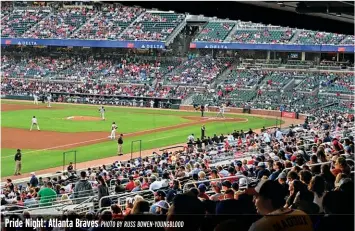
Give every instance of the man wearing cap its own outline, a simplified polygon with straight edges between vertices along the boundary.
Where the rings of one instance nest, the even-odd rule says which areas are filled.
[[[163,201],[159,201],[156,205],[156,214],[162,215],[166,215],[168,211],[170,206],[169,205],[166,201],[162,200]]]
[[[20,170],[21,172],[21,164],[22,166],[21,161],[22,157],[21,150],[19,149],[17,149],[17,153],[16,153],[14,158],[15,162],[15,175],[14,173],[15,177],[17,175],[21,175]]]
[[[229,189],[231,189],[232,183],[228,180],[226,180],[222,182],[222,190],[225,191]]]
[[[213,201],[218,201],[223,199],[223,194],[221,193],[222,185],[220,182],[217,182],[212,185],[213,191],[216,193],[211,196],[210,197],[209,199]]]
[[[209,200],[209,198],[207,194],[206,195],[207,188],[205,184],[200,184],[198,187],[199,192],[198,197],[199,199],[208,200]]]
[[[266,170],[266,166],[264,162],[259,162],[257,166],[257,178],[260,179],[264,176],[265,176],[269,177],[270,173],[270,172],[267,168]]]
[[[249,229],[249,231],[279,230],[288,231],[313,231],[313,226],[312,222],[310,218],[307,214],[300,210],[293,210],[288,208],[284,208],[285,202],[281,186],[275,181],[266,180],[259,189],[255,189],[256,193],[255,205],[258,213],[265,216],[254,223],[253,223]]]
[[[164,191],[158,190],[160,191],[158,191],[154,193],[154,197],[155,203],[151,206],[150,211],[151,213],[156,214],[156,209],[158,202],[163,201],[165,201],[166,195]]]
[[[30,182],[30,187],[37,187],[39,182],[38,181],[37,177],[36,177],[34,172],[31,172],[31,178],[29,184]]]

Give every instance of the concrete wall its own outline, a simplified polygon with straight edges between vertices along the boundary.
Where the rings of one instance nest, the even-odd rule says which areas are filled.
[[[252,114],[264,116],[281,117],[281,113],[280,111],[272,110],[253,109],[252,109],[250,110],[250,114]],[[226,113],[243,113],[243,109],[241,108],[226,108]],[[180,110],[184,110],[193,111],[195,110],[192,105],[180,105]],[[211,112],[216,112],[218,111],[218,107],[208,107],[208,110]],[[307,117],[304,115],[300,114],[299,117],[299,119],[303,120]]]

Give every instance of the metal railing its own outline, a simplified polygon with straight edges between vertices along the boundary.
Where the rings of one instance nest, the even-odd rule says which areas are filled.
[[[196,184],[212,182],[219,181],[223,180],[234,179],[238,178],[238,180],[242,178],[248,179],[249,178],[243,175],[236,175],[234,176],[226,177],[222,178],[210,179],[211,180],[197,181],[193,182],[185,183],[183,187],[183,191],[184,193],[187,192],[189,184],[190,185],[192,185]]]
[[[150,190],[142,190],[144,191],[129,192],[120,194],[105,196],[101,198],[100,199],[98,203],[99,203],[99,209],[103,208],[102,205],[102,201],[106,199],[110,199],[112,203],[115,203],[119,205],[122,209],[125,207],[126,199],[131,197],[131,198],[137,195],[142,195],[151,194],[149,195],[153,196],[153,202],[154,200],[154,191]],[[152,203],[151,199],[147,201],[150,203]],[[148,198],[143,198],[146,199]]]

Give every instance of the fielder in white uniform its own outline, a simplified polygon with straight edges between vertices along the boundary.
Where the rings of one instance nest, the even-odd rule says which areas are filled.
[[[33,116],[30,130],[31,132],[34,125],[36,126],[38,131],[40,131],[39,125],[36,117],[34,116]]]
[[[52,99],[51,95],[48,95],[47,98],[47,103],[48,103],[47,107],[51,107],[51,99]]]
[[[219,113],[218,111],[217,117],[219,117],[226,118],[224,117],[225,107],[223,103],[219,108]]]
[[[116,129],[118,128],[116,124],[115,123],[114,121],[111,126],[111,133],[109,137],[110,139],[115,140]]]
[[[102,105],[99,109],[100,115],[102,120],[105,120],[105,110],[103,106]]]
[[[38,105],[38,96],[35,94],[33,94],[34,104]]]

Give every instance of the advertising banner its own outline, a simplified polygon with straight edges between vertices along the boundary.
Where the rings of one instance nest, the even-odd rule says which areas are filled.
[[[148,49],[165,49],[165,43],[160,41],[123,41],[101,40],[89,40],[67,39],[40,39],[18,38],[1,38],[1,45],[9,45],[32,46],[61,46],[65,47],[69,46],[76,47],[96,47],[119,48],[127,48]]]
[[[290,112],[282,111],[282,117],[291,118],[296,118],[296,113],[294,112]]]
[[[343,45],[339,46],[335,45],[299,45],[277,44],[251,44],[233,43],[229,42],[223,43],[224,42],[219,43],[201,42],[194,42],[189,44],[191,49],[197,48],[196,49],[206,48],[204,49],[225,49],[232,50],[230,49],[241,50],[261,50],[284,51],[298,51],[303,52],[301,51],[308,52],[338,52],[353,53],[355,50],[353,45]]]

